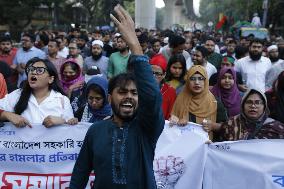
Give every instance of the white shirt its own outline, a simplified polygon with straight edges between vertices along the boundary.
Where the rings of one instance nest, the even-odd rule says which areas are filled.
[[[207,61],[206,65],[205,66],[206,71],[209,79],[210,79],[210,78],[213,74],[217,73],[217,70],[215,66],[214,65]],[[192,59],[190,58],[189,57],[186,61],[187,70],[189,70],[193,65]]]
[[[277,63],[273,64],[271,68],[267,71],[265,81],[266,79],[265,84],[265,89],[268,90],[272,88],[274,82],[278,77],[281,72],[284,71],[284,62],[282,59],[282,62]]]
[[[275,62],[270,62],[274,65],[277,65],[283,62],[284,60],[283,59],[279,59],[279,60]]]
[[[22,116],[28,120],[31,124],[42,124],[43,120],[48,116],[50,115],[60,117],[66,120],[66,121],[74,117],[71,105],[69,99],[65,96],[60,93],[53,90],[51,90],[50,95],[39,104],[38,103],[35,98],[33,94],[30,96],[27,108],[26,109],[21,115]],[[2,99],[0,99],[0,109],[10,112],[14,112],[14,108],[19,99],[21,93],[21,89],[18,89],[8,94]]]
[[[256,16],[255,17],[254,16],[251,22],[251,23],[257,27],[263,26],[262,25],[260,19],[260,17]]]
[[[58,55],[64,58],[68,58],[67,57],[69,54],[69,49],[66,47],[65,46],[62,50],[58,51]]]
[[[265,80],[266,72],[270,69],[272,65],[270,59],[267,58],[262,56],[260,60],[256,61],[254,61],[248,56],[245,57],[240,59],[235,62],[235,69],[236,71],[241,73],[243,80],[244,84],[249,88],[260,90],[261,92],[265,92]]]

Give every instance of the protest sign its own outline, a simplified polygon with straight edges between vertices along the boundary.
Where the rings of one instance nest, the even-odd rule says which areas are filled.
[[[41,125],[32,125],[32,128],[17,128],[10,123],[5,123],[4,127],[0,128],[0,189],[21,189],[25,188],[42,189],[51,189],[68,188],[74,164],[77,158],[84,139],[85,134],[90,125],[81,123],[75,126],[63,125],[50,128],[46,128]],[[90,188],[94,179],[92,175],[87,188]]]

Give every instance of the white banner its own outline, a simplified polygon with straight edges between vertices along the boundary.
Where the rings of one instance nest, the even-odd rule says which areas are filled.
[[[257,140],[233,142],[214,143],[208,146],[204,143],[208,140],[208,136],[199,125],[190,123],[185,127],[171,127],[166,123],[164,130],[159,139],[157,145],[155,157],[153,164],[157,185],[159,189],[186,189],[190,188],[201,189],[284,189],[284,140]],[[27,128],[15,128],[12,124],[7,124],[0,129],[0,189],[64,189],[69,186],[72,170],[82,144],[86,132],[90,125],[81,123],[76,126],[70,126],[64,125],[47,129],[41,125],[33,125],[33,129]],[[91,175],[88,183],[87,188],[91,188],[94,175]]]
[[[168,121],[165,126],[164,130],[160,137],[158,141],[156,150],[154,164],[153,162],[155,176],[158,189],[186,189],[191,188],[198,189],[202,189],[202,180],[207,151],[207,145],[204,144],[208,140],[208,134],[203,130],[201,126],[190,122],[187,126],[183,127],[169,127]]]
[[[0,189],[64,189],[68,187],[75,161],[77,158],[85,136],[85,134],[90,125],[91,124],[81,124],[74,126],[70,126],[64,125],[51,128],[46,128],[41,125],[33,125],[33,128],[17,128],[9,123],[6,123],[4,127],[0,128]],[[94,180],[94,176],[89,176],[91,177],[87,188],[91,188],[92,182]]]
[[[227,142],[211,144],[208,149],[208,155],[205,167],[204,180],[204,189],[284,189],[284,140],[251,140],[249,141]]]

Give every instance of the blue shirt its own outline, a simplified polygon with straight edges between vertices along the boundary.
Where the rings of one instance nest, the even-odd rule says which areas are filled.
[[[35,47],[33,47],[28,50],[29,51],[24,51],[23,48],[20,48],[17,52],[15,57],[13,61],[13,64],[16,64],[18,67],[18,64],[22,63],[26,64],[29,60],[35,57],[42,58],[40,59],[44,59],[46,58],[46,54],[41,50]],[[27,79],[27,77],[25,73],[23,72],[24,73],[19,73],[18,82],[18,88],[22,81],[23,81]]]

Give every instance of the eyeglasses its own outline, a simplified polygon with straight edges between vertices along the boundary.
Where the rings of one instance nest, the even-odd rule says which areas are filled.
[[[41,75],[45,73],[46,70],[47,72],[47,68],[45,67],[39,67],[29,66],[26,70],[27,73],[34,73],[35,70],[36,75]]]
[[[190,77],[189,80],[192,81],[198,81],[196,80],[200,81],[203,81],[207,78],[203,77]]]
[[[262,100],[254,100],[256,101],[251,100],[247,100],[245,103],[245,104],[250,106],[255,105],[256,106],[260,106],[264,104]]]
[[[154,72],[153,70],[153,75],[160,77],[163,76],[163,73],[159,72]]]

